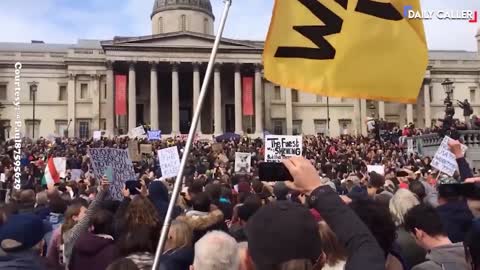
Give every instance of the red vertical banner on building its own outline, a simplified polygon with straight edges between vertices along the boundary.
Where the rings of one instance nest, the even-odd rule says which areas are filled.
[[[244,77],[242,82],[243,102],[243,115],[246,116],[252,116],[254,115],[253,102],[253,77]]]
[[[127,76],[125,75],[116,75],[115,78],[115,114],[121,116],[126,115],[127,110],[126,107],[126,88]]]

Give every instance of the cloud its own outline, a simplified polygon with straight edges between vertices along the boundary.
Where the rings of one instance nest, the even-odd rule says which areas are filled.
[[[78,1],[56,0],[0,0],[0,23],[3,27],[0,33],[0,42],[30,42],[30,40],[43,40],[48,43],[75,43],[79,38],[100,39],[110,39],[116,36],[138,36],[151,34],[150,14],[152,9],[153,0],[88,0]],[[225,36],[240,39],[246,39],[263,40],[266,35],[271,14],[274,0],[242,0],[233,2],[225,31]],[[435,20],[425,22],[427,38],[430,49],[462,50],[477,51],[477,42],[474,36],[480,25],[468,23],[464,21],[444,21]],[[471,9],[480,11],[480,0],[421,0],[423,9],[452,9],[456,10]],[[211,0],[216,18],[216,26],[218,27],[223,9],[223,1],[217,0]]]

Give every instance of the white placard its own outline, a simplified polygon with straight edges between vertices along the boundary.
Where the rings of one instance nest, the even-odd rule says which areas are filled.
[[[6,181],[6,177],[4,173],[1,173],[0,176],[0,182],[1,182],[5,183]]]
[[[445,136],[436,153],[431,163],[431,166],[448,175],[452,176],[458,168],[455,155],[451,152],[448,146],[448,141],[452,139],[447,136]],[[464,145],[461,145],[464,154],[468,148],[468,147]]]
[[[414,148],[413,139],[407,139],[407,146],[408,144],[407,153],[409,154],[413,154],[414,152]]]
[[[385,170],[384,165],[367,165],[367,171],[368,173],[372,172],[376,172],[376,173],[381,175],[384,176],[385,174]]]
[[[148,131],[148,140],[161,140],[161,131],[159,130],[155,130],[157,131]]]
[[[71,179],[69,180],[73,181],[77,181],[81,180],[82,174],[83,174],[83,170],[79,169],[72,169],[71,172]]]
[[[173,147],[167,148],[159,150],[158,151],[158,156],[159,162],[161,169],[163,179],[164,178],[169,178],[176,177],[180,168],[180,160],[177,147],[175,146]]]
[[[303,148],[302,140],[302,136],[290,136],[270,135],[266,135],[265,138],[265,162],[279,162],[283,159],[293,156],[302,156],[302,146]]]
[[[93,134],[93,138],[95,141],[100,140],[102,136],[102,132],[100,131],[94,131]]]
[[[240,174],[245,174],[250,173],[251,169],[251,157],[252,157],[251,153],[246,153],[236,152],[235,155],[235,173]]]
[[[131,132],[132,137],[140,137],[144,135],[145,134],[145,130],[144,130],[143,126],[139,126],[137,127],[132,129]]]
[[[99,180],[105,175],[105,171],[110,167],[112,168],[113,183],[110,183],[109,193],[113,200],[123,200],[123,196],[122,192],[126,181],[133,180],[137,180],[134,170],[132,162],[128,155],[128,151],[125,149],[97,148],[90,148],[88,151],[93,169],[94,174]]]

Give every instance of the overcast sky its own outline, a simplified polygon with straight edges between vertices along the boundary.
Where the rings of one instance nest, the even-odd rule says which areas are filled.
[[[0,0],[0,42],[30,42],[30,40],[42,40],[48,43],[75,43],[78,38],[110,40],[115,36],[138,36],[151,34],[150,15],[154,0]],[[256,39],[261,40],[265,38],[272,10],[274,0],[234,0],[225,33],[227,37],[245,39]],[[429,49],[462,50],[477,51],[475,36],[480,24],[463,21],[444,21],[434,20],[425,22]],[[466,10],[480,10],[480,0],[421,0],[424,9],[433,10],[443,9]],[[217,20],[218,25],[223,7],[223,0],[211,0]]]

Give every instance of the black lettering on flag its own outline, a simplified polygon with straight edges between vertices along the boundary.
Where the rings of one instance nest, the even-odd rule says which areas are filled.
[[[401,13],[390,3],[386,3],[378,2],[370,0],[359,0],[355,11],[369,15],[371,15],[379,18],[388,20],[397,21],[404,19]]]
[[[334,59],[336,54],[336,49],[324,38],[326,36],[340,33],[342,29],[343,19],[317,0],[297,0],[307,8],[320,20],[325,24],[322,26],[318,25],[302,26],[295,26],[292,28],[313,42],[318,48],[298,47],[278,47],[275,57],[282,58],[298,58],[322,60],[330,59]],[[340,4],[345,8],[348,4],[348,0],[336,0],[336,2]]]

